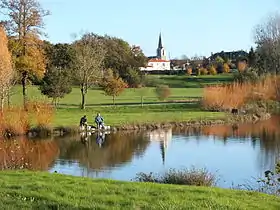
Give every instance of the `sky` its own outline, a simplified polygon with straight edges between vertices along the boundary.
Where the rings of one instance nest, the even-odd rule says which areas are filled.
[[[178,57],[185,55],[189,57],[196,56],[208,56],[213,52],[240,50],[249,50],[254,44],[253,30],[256,25],[261,22],[269,15],[280,10],[280,0],[171,0],[101,0],[38,0],[44,9],[50,10],[51,15],[45,18],[45,31],[48,35],[47,39],[54,43],[62,42],[65,43],[73,41],[73,34],[80,34],[84,32],[93,32],[101,35],[105,34],[121,38],[132,44],[140,45],[146,55],[151,56],[156,54],[159,33],[162,32],[162,41],[167,53],[171,58]]]

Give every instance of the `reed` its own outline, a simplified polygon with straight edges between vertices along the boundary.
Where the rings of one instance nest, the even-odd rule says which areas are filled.
[[[42,102],[37,102],[33,101],[35,102],[29,102],[27,106],[27,110],[26,110],[22,107],[18,106],[7,108],[4,109],[0,114],[0,136],[4,136],[6,137],[24,135],[30,130],[32,124],[34,124],[38,126],[45,126],[43,127],[49,126],[53,118],[53,113],[54,115],[53,109],[49,104]]]
[[[202,103],[204,108],[210,110],[221,111],[225,111],[229,110],[233,108],[239,108],[243,107],[246,103],[263,100],[261,101],[275,100],[279,101],[280,97],[280,76],[268,76],[255,83],[250,82],[242,83],[235,82],[233,83],[221,86],[209,86],[204,88],[204,93]]]

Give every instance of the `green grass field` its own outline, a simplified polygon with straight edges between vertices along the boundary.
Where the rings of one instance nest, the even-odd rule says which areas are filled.
[[[90,89],[87,94],[86,99],[87,107],[85,111],[80,109],[81,98],[80,89],[74,86],[72,92],[60,100],[60,105],[55,114],[54,122],[54,126],[68,126],[77,125],[81,116],[86,114],[90,123],[93,123],[93,116],[95,116],[97,112],[101,112],[105,119],[105,123],[113,126],[136,123],[138,124],[145,123],[176,122],[192,120],[224,118],[225,113],[207,112],[202,110],[199,104],[192,105],[172,104],[150,105],[146,104],[141,108],[141,95],[144,96],[144,103],[153,103],[156,102],[161,103],[156,96],[153,86],[140,89],[126,89],[116,100],[117,107],[112,106],[112,97],[106,96],[102,90],[98,89]],[[209,84],[215,84],[232,81],[232,75],[228,74],[211,76],[211,75],[194,77],[186,76],[162,75],[147,75],[152,80],[157,79],[159,84],[169,84],[171,88],[171,94],[167,101],[182,100],[198,98],[202,97],[203,93],[203,86]],[[41,94],[37,86],[28,86],[28,98],[32,100],[51,100]],[[23,103],[22,90],[20,85],[14,87],[12,91],[11,102],[14,105],[20,105]],[[123,105],[130,102],[136,106]]]
[[[169,87],[174,88],[202,88],[206,86],[207,85],[220,84],[225,83],[229,83],[233,81],[233,74],[228,73],[230,74],[209,75],[194,76],[178,75],[149,75],[148,78],[151,82],[149,83],[154,84],[162,84],[169,85]]]
[[[199,108],[198,104],[194,103],[195,104],[185,104],[163,105],[147,105],[143,107],[135,106],[128,106],[106,107],[95,107],[84,110],[77,108],[63,108],[57,109],[54,121],[54,126],[65,126],[78,125],[81,116],[86,115],[90,124],[93,124],[93,116],[95,116],[97,112],[101,112],[101,113],[105,120],[105,124],[115,126],[130,124],[156,123],[165,122],[180,122],[192,120],[208,119],[209,120],[220,119],[225,117],[225,113],[215,112],[210,112],[204,111]]]
[[[231,74],[224,74],[220,75],[209,75],[194,77],[189,76],[159,75],[148,75],[148,78],[152,80],[157,80],[156,84],[166,84],[170,86],[171,90],[171,96],[166,100],[183,100],[189,98],[202,97],[203,93],[203,87],[206,85],[213,84],[226,83],[231,82],[233,78]],[[126,89],[120,96],[116,98],[116,104],[121,103],[141,103],[141,96],[145,97],[144,98],[144,102],[160,102],[155,94],[154,87],[148,87],[140,89]],[[87,106],[104,104],[108,105],[113,103],[111,96],[106,96],[102,90],[98,89],[90,89],[86,97]],[[79,87],[73,87],[72,92],[59,101],[61,105],[72,106],[79,106],[81,102],[81,95]],[[22,90],[20,85],[13,87],[11,99],[12,104],[22,104]],[[31,99],[48,99],[44,96],[42,96],[37,86],[28,86],[28,97]]]
[[[7,209],[83,209],[216,209],[253,209],[272,210],[280,209],[280,199],[277,197],[252,192],[223,189],[207,187],[181,186],[173,185],[164,185],[148,183],[142,183],[124,182],[76,177],[38,172],[28,172],[6,171],[0,173],[0,181],[1,185],[0,192],[0,209]]]

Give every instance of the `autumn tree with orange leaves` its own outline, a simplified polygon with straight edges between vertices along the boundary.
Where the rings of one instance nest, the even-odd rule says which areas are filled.
[[[117,76],[114,76],[113,71],[114,70],[111,69],[107,70],[107,74],[102,84],[103,89],[106,95],[112,96],[113,98],[113,103],[115,106],[115,98],[121,94],[124,90],[124,89],[128,87],[127,83],[124,82],[121,77]]]
[[[40,35],[43,35],[41,29],[43,29],[43,18],[50,13],[42,9],[38,0],[1,0],[0,4],[0,8],[1,12],[7,17],[7,21],[4,21],[5,27],[10,39],[9,47],[12,54],[15,69],[19,72],[21,76],[22,90],[24,105],[26,108],[27,96],[27,89],[26,87],[29,75],[35,75],[39,77],[43,76],[46,66],[44,55],[43,47],[43,43],[40,39]]]
[[[3,111],[5,99],[7,98],[10,86],[14,75],[14,71],[12,66],[11,55],[8,49],[8,40],[5,32],[3,27],[0,24],[0,101],[1,111]]]

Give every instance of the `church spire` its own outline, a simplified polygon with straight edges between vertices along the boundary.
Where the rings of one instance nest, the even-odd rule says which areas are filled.
[[[158,49],[162,49],[163,48],[161,36],[161,32],[159,35]]]

